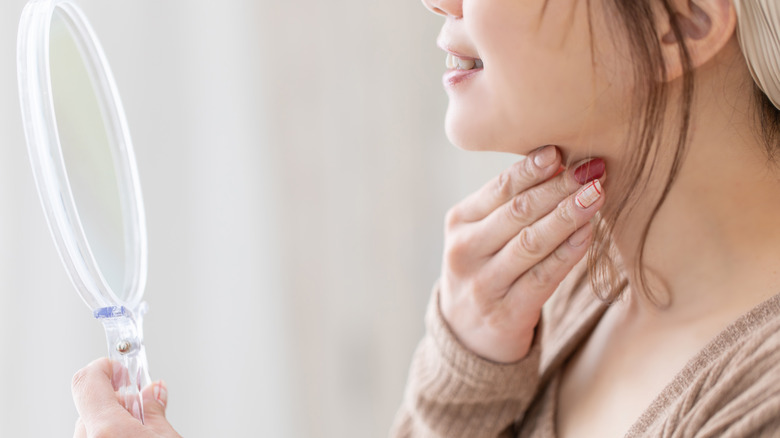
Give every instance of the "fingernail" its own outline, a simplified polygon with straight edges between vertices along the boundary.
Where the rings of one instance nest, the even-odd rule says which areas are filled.
[[[168,393],[167,392],[167,388],[162,380],[154,384],[154,392],[153,392],[155,400],[161,404],[164,408],[166,406]]]
[[[534,157],[534,162],[538,168],[544,168],[550,165],[554,162],[557,155],[556,150],[554,146],[550,145],[545,147],[537,152]]]
[[[599,199],[602,194],[602,188],[598,178],[586,186],[582,188],[576,196],[575,201],[579,207],[584,209],[589,207]]]
[[[603,159],[599,158],[595,158],[581,165],[575,169],[573,174],[576,181],[581,185],[586,184],[596,179],[600,178],[604,175],[605,167],[605,163]]]
[[[587,241],[590,235],[591,231],[591,225],[585,225],[568,238],[568,242],[571,246],[576,247],[580,246]]]

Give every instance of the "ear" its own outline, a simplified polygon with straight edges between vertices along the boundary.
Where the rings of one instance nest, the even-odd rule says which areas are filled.
[[[665,10],[659,14],[661,20],[657,26],[662,51],[667,73],[665,80],[671,81],[683,75],[683,63],[681,50],[678,40],[678,36],[674,33],[672,24],[676,23],[679,28],[680,34],[687,48],[693,68],[700,67],[715,57],[720,50],[730,41],[735,32],[737,17],[731,0],[670,0],[673,11],[671,18]]]

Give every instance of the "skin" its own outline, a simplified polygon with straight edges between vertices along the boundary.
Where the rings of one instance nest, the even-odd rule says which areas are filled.
[[[142,392],[145,424],[143,424],[135,418],[120,404],[117,392],[123,369],[120,364],[104,358],[94,361],[76,373],[73,378],[72,385],[73,398],[79,414],[74,433],[74,438],[181,438],[170,425],[165,417],[165,410],[168,399],[167,389],[162,381],[156,382],[146,387]]]
[[[620,199],[618,191],[629,150],[627,104],[634,97],[628,50],[615,35],[614,18],[603,0],[591,0],[592,40],[588,32],[586,2],[571,0],[422,0],[428,9],[446,18],[438,43],[446,50],[482,60],[485,69],[454,85],[444,83],[450,100],[445,127],[451,142],[467,150],[496,150],[530,156],[451,209],[448,215],[439,302],[444,318],[463,345],[488,360],[513,363],[527,354],[542,305],[586,251],[567,242],[575,229],[590,233],[586,222],[594,212],[577,211],[569,200],[577,185],[564,182],[570,170],[549,181],[550,173],[528,170],[539,146],[556,145],[564,165],[590,157],[603,157],[612,176],[605,183],[607,194],[590,208],[607,210]],[[660,309],[637,290],[636,258],[641,231],[662,191],[675,138],[661,138],[659,162],[641,196],[642,202],[618,223],[613,239],[630,285],[623,299],[611,306],[591,336],[564,368],[556,419],[557,434],[562,437],[622,436],[691,357],[734,320],[780,290],[780,228],[780,171],[769,162],[760,141],[749,92],[752,81],[735,36],[736,15],[730,0],[680,0],[673,3],[696,71],[696,89],[689,149],[676,183],[652,224],[646,243],[644,266],[652,291],[668,298],[669,305]],[[669,83],[673,103],[680,92],[682,68],[668,17],[657,8],[655,17],[668,76],[655,76]],[[534,203],[515,216],[512,202],[533,192]],[[671,123],[678,117],[674,103],[665,117]],[[520,245],[522,235],[532,234],[534,245]],[[512,191],[503,187],[508,175],[515,178]]]
[[[594,49],[599,55],[595,69],[592,64],[586,2],[573,0],[550,0],[543,14],[544,0],[521,1],[503,0],[480,1],[472,0],[425,0],[426,6],[447,16],[437,42],[444,50],[483,60],[485,67],[483,71],[455,87],[445,87],[450,99],[446,119],[447,135],[455,145],[468,150],[494,150],[525,155],[544,145],[557,145],[563,154],[564,162],[572,163],[592,155],[597,150],[602,158],[612,158],[618,155],[620,140],[627,129],[627,105],[618,105],[629,92],[630,83],[624,79],[630,74],[630,66],[617,61],[628,54],[624,47],[613,47],[600,0],[591,1],[593,9]],[[614,150],[607,149],[606,144],[615,145]]]

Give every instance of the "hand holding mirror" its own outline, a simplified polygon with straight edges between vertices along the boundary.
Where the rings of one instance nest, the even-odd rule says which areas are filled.
[[[146,279],[147,251],[145,221],[140,187],[130,136],[118,92],[108,64],[95,34],[81,10],[71,0],[31,0],[23,10],[18,37],[18,70],[20,95],[27,145],[38,191],[54,241],[71,280],[80,296],[102,323],[108,340],[109,358],[121,363],[127,372],[120,386],[120,400],[135,417],[143,421],[141,389],[150,382],[143,340],[142,320],[147,304],[141,300]]]

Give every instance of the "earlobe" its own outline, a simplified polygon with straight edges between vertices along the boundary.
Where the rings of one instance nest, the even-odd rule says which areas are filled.
[[[736,26],[736,14],[731,0],[672,0],[675,11],[671,17],[664,13],[666,19],[659,24],[660,42],[667,72],[665,80],[671,81],[683,75],[684,63],[678,38],[673,29],[673,24],[676,24],[690,57],[691,67],[696,68],[710,61],[728,42],[734,34]]]

